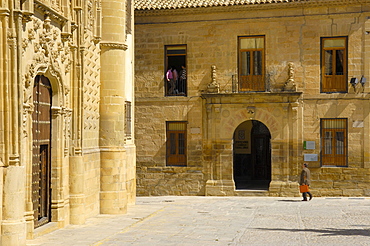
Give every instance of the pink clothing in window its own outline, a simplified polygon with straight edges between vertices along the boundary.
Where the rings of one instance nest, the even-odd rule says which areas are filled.
[[[173,74],[171,70],[169,69],[166,74],[166,79],[168,80],[173,79]]]

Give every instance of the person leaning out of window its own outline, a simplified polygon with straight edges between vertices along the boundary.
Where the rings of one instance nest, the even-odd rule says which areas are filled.
[[[170,65],[170,67],[168,67],[168,69],[166,73],[166,79],[169,84],[169,88],[168,93],[169,95],[173,95],[175,91],[174,92],[175,88],[175,84],[173,74],[173,69]]]

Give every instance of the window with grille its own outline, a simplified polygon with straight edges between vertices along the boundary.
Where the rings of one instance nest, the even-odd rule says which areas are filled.
[[[322,52],[321,59],[321,72],[322,76],[321,91],[326,93],[335,92],[347,92],[348,88],[347,77],[347,37],[338,37],[334,38],[321,38],[321,48]]]
[[[186,66],[187,50],[187,45],[169,45],[165,47],[165,55],[166,59],[165,64],[166,71],[165,72],[165,96],[187,96],[187,70]]]
[[[125,135],[126,139],[131,139],[132,132],[131,125],[132,127],[131,120],[132,108],[131,103],[130,101],[126,101],[125,104]]]
[[[252,37],[239,37],[239,91],[265,91],[264,70],[264,36],[254,36]]]
[[[132,34],[132,30],[131,26],[132,22],[132,10],[131,12],[132,4],[132,0],[127,0],[126,3],[126,34]]]
[[[347,166],[347,150],[348,152],[347,143],[347,119],[321,119],[321,160],[322,166]]]
[[[166,157],[168,166],[185,166],[187,160],[186,156],[187,148],[187,122],[167,122],[166,127],[166,135],[167,139],[166,144]]]

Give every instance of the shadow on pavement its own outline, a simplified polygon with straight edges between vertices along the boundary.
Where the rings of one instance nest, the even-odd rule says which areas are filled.
[[[302,202],[302,200],[277,200],[280,202]]]
[[[276,231],[280,231],[299,232],[312,232],[322,234],[319,236],[366,236],[370,237],[370,228],[368,229],[337,229],[333,228],[321,229],[290,229],[264,228],[254,228],[258,230]]]

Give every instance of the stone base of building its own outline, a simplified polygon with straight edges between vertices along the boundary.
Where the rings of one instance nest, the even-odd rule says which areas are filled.
[[[271,181],[269,186],[269,190],[259,192],[262,194],[257,193],[245,192],[240,192],[236,191],[235,184],[233,180],[207,180],[205,187],[205,196],[244,196],[242,195],[248,196],[253,194],[256,195],[268,196],[283,197],[297,197],[301,195],[299,192],[299,186],[298,182],[282,181]]]
[[[299,189],[299,184],[298,182],[284,181],[271,181],[270,183],[269,190],[269,194],[270,196],[283,197],[295,197],[300,196]]]
[[[233,196],[234,194],[235,189],[235,185],[234,181],[230,180],[209,180],[206,182],[205,191],[205,196]]]

